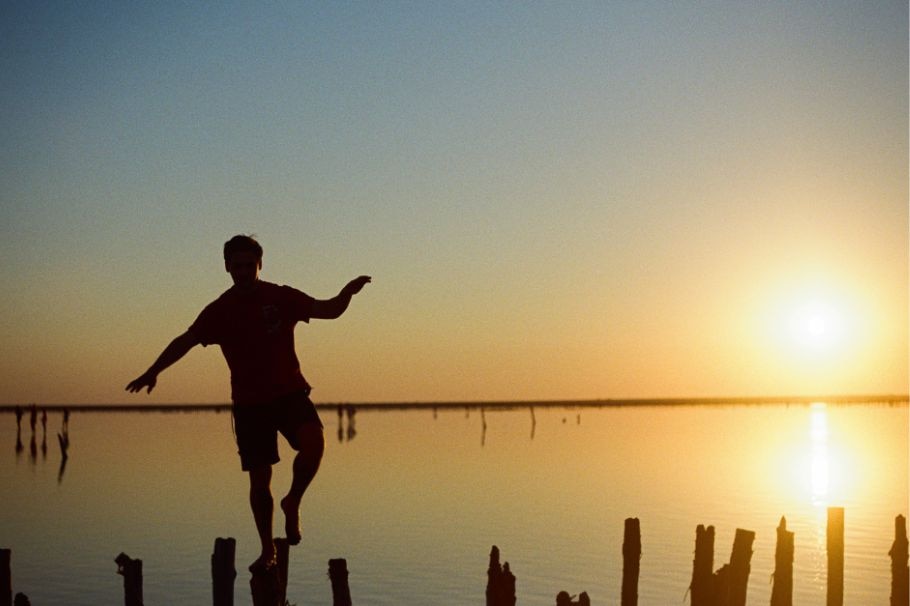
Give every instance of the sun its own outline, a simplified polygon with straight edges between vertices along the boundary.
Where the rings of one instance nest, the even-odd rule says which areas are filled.
[[[825,351],[841,346],[844,338],[845,319],[843,310],[835,303],[831,301],[814,299],[796,304],[790,313],[789,322],[789,337],[792,343],[802,349],[818,351]]]

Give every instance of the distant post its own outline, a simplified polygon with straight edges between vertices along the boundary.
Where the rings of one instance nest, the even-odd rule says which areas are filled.
[[[11,549],[0,549],[0,606],[12,606],[11,564]]]
[[[890,602],[890,606],[910,606],[910,568],[908,568],[908,545],[907,522],[903,515],[898,515],[895,520],[895,538],[889,554],[892,560],[892,578]]]
[[[234,538],[215,538],[214,551],[211,558],[211,564],[213,587],[213,606],[233,606],[234,600],[234,582],[236,577],[235,560],[236,542]]]
[[[827,511],[828,518],[827,525],[827,549],[828,571],[827,594],[827,606],[843,606],[844,545],[844,507],[829,507]]]
[[[638,518],[629,518],[625,520],[624,529],[623,554],[623,575],[621,591],[621,606],[637,606],[638,599],[638,583],[640,570],[641,546],[640,522]]]
[[[333,599],[333,606],[352,606],[352,600],[349,587],[348,575],[349,575],[346,565],[346,560],[342,558],[329,560],[329,575],[332,589]]]
[[[777,532],[777,542],[775,554],[775,569],[773,577],[773,583],[770,606],[792,606],[793,569],[794,549],[794,533],[786,529],[786,519],[782,516]]]
[[[132,559],[124,553],[120,553],[114,560],[118,567],[117,573],[123,576],[124,580],[125,606],[143,606],[142,569],[142,561],[139,559]]]
[[[713,565],[715,530],[713,526],[698,525],[696,529],[696,539],[692,581],[690,585],[691,597],[691,606],[713,606]]]

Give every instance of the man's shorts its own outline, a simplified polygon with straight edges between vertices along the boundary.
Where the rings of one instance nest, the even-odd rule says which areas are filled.
[[[277,433],[281,432],[295,450],[299,449],[295,433],[300,426],[309,423],[322,424],[315,407],[308,396],[310,390],[301,390],[277,398],[269,402],[245,405],[233,405],[233,411],[235,432],[243,471],[248,471],[258,467],[275,464],[280,460],[278,452]]]

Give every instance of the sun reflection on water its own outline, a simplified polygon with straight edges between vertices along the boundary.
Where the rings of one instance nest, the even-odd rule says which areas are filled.
[[[812,404],[810,408],[810,471],[811,501],[813,506],[821,508],[827,506],[830,482],[829,473],[828,426],[827,408],[825,403],[818,402]]]

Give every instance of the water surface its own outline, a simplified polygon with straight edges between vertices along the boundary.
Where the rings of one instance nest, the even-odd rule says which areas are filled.
[[[908,410],[906,405],[817,405],[728,405],[482,410],[478,408],[376,412],[359,407],[353,427],[333,410],[321,409],[328,442],[324,463],[303,505],[304,543],[292,549],[288,598],[296,604],[330,604],[331,592],[326,573],[329,558],[346,557],[355,604],[483,604],[489,548],[496,544],[516,575],[519,605],[552,605],[557,591],[588,592],[594,603],[617,603],[621,593],[623,521],[630,516],[641,520],[643,550],[639,591],[642,606],[684,603],[690,578],[696,525],[716,526],[715,569],[728,560],[736,527],[756,531],[749,590],[750,604],[769,603],[777,526],[782,515],[796,534],[794,602],[824,604],[826,576],[825,513],[829,505],[846,508],[845,603],[888,603],[894,517],[908,511]],[[236,604],[251,604],[245,565],[257,555],[257,540],[247,501],[247,477],[240,471],[228,413],[125,413],[75,412],[69,422],[69,458],[60,476],[59,413],[50,413],[46,452],[40,422],[32,455],[27,415],[22,423],[23,450],[17,454],[15,416],[0,414],[0,477],[5,495],[0,527],[0,547],[12,548],[13,586],[37,604],[121,604],[122,583],[113,560],[121,552],[143,560],[145,603],[201,604],[211,602],[209,559],[216,536],[238,539]],[[282,460],[272,482],[277,495],[289,486],[291,451],[282,443]]]

